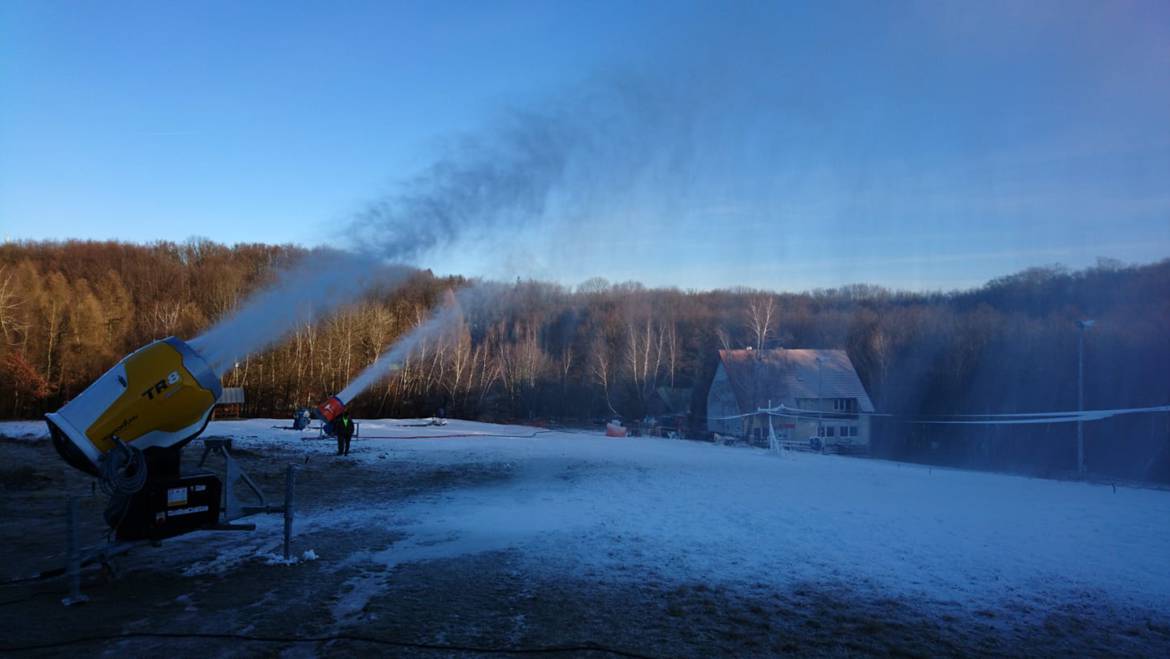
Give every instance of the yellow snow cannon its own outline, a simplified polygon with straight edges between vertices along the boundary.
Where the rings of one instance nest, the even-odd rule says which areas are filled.
[[[45,414],[54,446],[67,463],[94,476],[101,476],[104,457],[112,451],[129,447],[143,451],[154,448],[178,450],[201,433],[210,419],[212,410],[222,391],[219,377],[205,359],[185,342],[173,336],[154,342],[128,355],[55,413]]]

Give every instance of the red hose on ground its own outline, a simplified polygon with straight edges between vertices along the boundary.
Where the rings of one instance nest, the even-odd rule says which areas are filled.
[[[456,433],[437,435],[411,435],[389,436],[355,436],[354,440],[369,439],[433,439],[474,437],[497,438],[532,438],[540,434],[552,432],[551,430],[538,430],[526,435],[519,434],[487,433]]]

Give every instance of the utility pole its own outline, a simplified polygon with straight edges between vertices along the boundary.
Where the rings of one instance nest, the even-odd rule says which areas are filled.
[[[767,415],[769,438],[769,450],[773,452],[778,452],[779,448],[774,429],[772,419],[772,400],[768,399],[768,409],[769,411]]]
[[[1083,357],[1085,332],[1094,325],[1095,321],[1087,319],[1076,321],[1080,331],[1078,337],[1078,412],[1084,412],[1084,362]],[[1083,477],[1086,472],[1084,455],[1083,418],[1078,415],[1077,426],[1077,472]]]
[[[823,358],[819,356],[815,358],[818,369],[818,398],[817,402],[818,416],[818,428],[817,435],[823,444],[824,439],[823,424],[823,376],[822,372]]]

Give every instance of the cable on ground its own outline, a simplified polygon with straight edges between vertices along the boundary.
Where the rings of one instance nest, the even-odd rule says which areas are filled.
[[[501,655],[532,655],[594,652],[635,659],[652,659],[651,656],[614,648],[590,641],[571,644],[535,647],[491,647],[470,645],[412,642],[344,634],[315,637],[264,636],[228,633],[137,632],[127,632],[116,634],[87,636],[66,640],[20,646],[0,646],[0,652],[24,652],[38,650],[49,650],[91,643],[135,639],[229,640],[251,642],[294,644],[299,643],[355,642],[390,647],[441,652],[454,652]]]

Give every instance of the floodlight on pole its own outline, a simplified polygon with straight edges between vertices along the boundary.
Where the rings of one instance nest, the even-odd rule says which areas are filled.
[[[1084,412],[1084,366],[1083,361],[1085,332],[1095,324],[1095,320],[1086,319],[1075,321],[1080,331],[1078,337],[1078,412]],[[1078,417],[1077,426],[1077,472],[1082,475],[1086,473],[1084,454],[1083,419]]]

